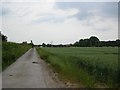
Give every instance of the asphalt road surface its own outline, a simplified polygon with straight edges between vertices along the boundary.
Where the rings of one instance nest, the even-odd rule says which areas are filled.
[[[47,64],[41,59],[40,58],[35,48],[33,48],[31,49],[23,55],[17,60],[16,61],[16,62],[11,65],[5,70],[3,71],[2,76],[2,88],[60,88],[65,86],[62,84],[57,80],[53,77],[53,74]]]

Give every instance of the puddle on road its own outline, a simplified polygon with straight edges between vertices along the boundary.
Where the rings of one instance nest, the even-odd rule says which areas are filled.
[[[10,75],[8,76],[12,76],[14,75]]]
[[[34,64],[40,64],[37,62],[31,62]]]

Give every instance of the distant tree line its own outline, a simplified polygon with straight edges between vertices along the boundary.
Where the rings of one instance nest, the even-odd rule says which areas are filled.
[[[57,45],[47,44],[43,43],[42,45],[38,45],[39,47],[43,46],[41,47],[70,47],[70,44],[65,45],[61,44]]]
[[[61,44],[57,45],[47,44],[44,43],[41,45],[38,46],[47,47],[72,47],[70,46],[77,47],[109,47],[109,46],[113,47],[120,46],[120,40],[118,39],[115,41],[101,41],[95,36],[91,36],[90,38],[86,39],[79,39],[81,40],[74,42],[76,43],[71,44],[67,44],[65,45]]]
[[[70,44],[64,44],[66,45],[60,44],[59,45],[47,44],[43,43],[42,45],[38,45],[38,46],[47,47],[72,47],[70,46],[77,47],[110,47],[108,46],[114,47],[118,46],[119,48],[120,44],[120,39],[118,39],[114,41],[101,41],[95,36],[91,36],[90,38],[84,39],[79,39],[81,40],[74,42],[76,43]],[[3,42],[7,42],[7,36],[6,36],[2,34],[1,33],[0,31],[0,37],[1,37]],[[28,44],[27,42],[23,42],[22,44]],[[35,46],[31,40],[31,43],[29,43],[30,46],[32,42],[33,45]]]
[[[106,47],[110,46],[115,47],[116,46],[120,46],[120,40],[118,39],[115,41],[100,41],[97,37],[93,36],[92,36],[88,39],[81,39],[73,44],[73,46],[82,47],[101,47],[106,46]]]

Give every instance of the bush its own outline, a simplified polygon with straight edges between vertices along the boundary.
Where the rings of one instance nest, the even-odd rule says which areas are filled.
[[[10,42],[2,42],[2,70],[3,70],[8,67],[8,66],[14,62],[15,62],[15,60],[25,53],[29,48],[30,50],[30,46],[28,45],[24,45]]]

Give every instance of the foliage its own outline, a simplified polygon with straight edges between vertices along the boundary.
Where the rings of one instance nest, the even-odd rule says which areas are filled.
[[[99,47],[108,46],[106,47],[110,46],[115,47],[116,46],[120,46],[120,40],[119,39],[115,41],[100,41],[97,37],[93,36],[92,36],[88,39],[81,39],[73,44],[73,46],[82,47]]]
[[[8,67],[8,66],[14,62],[15,62],[15,60],[25,53],[29,48],[30,50],[30,46],[28,45],[24,45],[10,42],[2,42],[2,70],[3,70]]]
[[[106,47],[104,46],[109,47],[113,47],[120,46],[120,40],[118,39],[115,41],[101,41],[97,38],[99,37],[93,36],[89,37],[91,38],[85,39],[79,39],[81,40],[74,42],[76,43],[70,44],[64,44],[66,45],[62,44],[55,45],[51,44],[47,44],[43,43],[42,45],[38,45],[40,48],[40,46],[45,47],[74,47],[72,46],[77,47]]]
[[[47,45],[44,43],[41,45],[44,47]]]
[[[7,36],[6,36],[2,34],[2,40],[3,42],[7,42]]]

